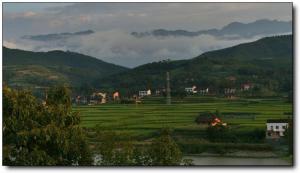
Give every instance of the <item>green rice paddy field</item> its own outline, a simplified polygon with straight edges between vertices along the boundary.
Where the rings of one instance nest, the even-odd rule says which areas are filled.
[[[242,129],[265,128],[266,119],[275,119],[286,118],[292,115],[292,104],[282,99],[241,99],[231,100],[223,98],[207,97],[187,97],[182,100],[173,98],[172,105],[168,105],[164,104],[164,98],[160,97],[154,97],[152,98],[147,98],[140,104],[107,104],[92,106],[74,106],[72,110],[80,112],[82,124],[83,127],[94,127],[97,125],[104,130],[113,130],[121,133],[125,133],[131,136],[138,137],[146,137],[156,132],[162,128],[170,128],[182,135],[193,135],[193,133],[201,133],[201,127],[203,130],[203,125],[197,125],[194,121],[199,112],[208,111],[214,112],[217,110],[222,114],[220,117],[222,121],[233,127],[237,127]]]

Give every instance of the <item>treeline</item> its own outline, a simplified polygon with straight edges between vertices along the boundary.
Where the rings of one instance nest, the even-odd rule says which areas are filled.
[[[137,145],[134,144],[132,139],[123,140],[119,138],[124,138],[124,136],[120,137],[119,135],[112,131],[108,132],[103,132],[102,130],[98,129],[96,133],[96,137],[99,141],[96,145],[96,155],[99,156],[97,160],[96,158],[95,165],[106,166],[173,166],[182,164],[185,165],[190,165],[193,163],[191,161],[182,159],[182,153],[176,143],[172,138],[168,129],[162,129],[158,137],[154,138],[151,142],[147,144]]]
[[[266,133],[264,129],[257,129],[259,128],[250,131],[242,130],[236,130],[231,128],[227,126],[219,125],[215,125],[217,126],[209,126],[206,130],[207,139],[212,142],[217,142],[244,143],[260,143],[264,142]]]

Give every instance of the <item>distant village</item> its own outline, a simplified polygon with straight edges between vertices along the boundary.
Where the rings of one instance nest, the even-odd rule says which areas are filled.
[[[165,87],[161,89],[153,89],[141,90],[130,96],[122,97],[122,96],[119,91],[109,92],[94,92],[89,95],[76,95],[76,96],[72,98],[73,103],[79,105],[94,105],[110,103],[116,102],[120,102],[125,99],[131,103],[141,103],[143,98],[145,97],[154,96],[165,96],[166,91]],[[236,93],[241,92],[248,91],[253,88],[254,85],[251,83],[245,83],[240,86],[240,88],[224,88],[223,92],[223,96],[230,99],[234,99],[236,97]],[[195,85],[189,87],[185,87],[181,92],[188,96],[189,95],[207,96],[212,95],[210,88],[206,87],[202,88],[198,87]]]

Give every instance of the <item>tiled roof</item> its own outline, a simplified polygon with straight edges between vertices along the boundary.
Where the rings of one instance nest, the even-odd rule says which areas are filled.
[[[267,123],[287,123],[290,121],[287,119],[269,119],[268,118]]]

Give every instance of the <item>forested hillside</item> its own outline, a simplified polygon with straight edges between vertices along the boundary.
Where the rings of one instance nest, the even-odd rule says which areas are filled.
[[[229,48],[208,52],[189,60],[173,61],[162,61],[143,65],[121,74],[114,75],[113,80],[106,78],[102,79],[100,83],[94,84],[99,87],[129,90],[134,92],[138,90],[164,88],[165,86],[165,75],[166,71],[170,71],[171,77],[171,86],[173,90],[181,89],[195,85],[201,88],[205,88],[209,87],[212,91],[217,92],[223,91],[224,88],[229,87],[239,88],[242,84],[247,83],[255,84],[257,90],[263,93],[273,94],[277,92],[288,92],[292,90],[293,72],[293,46],[292,35],[285,36],[267,37],[254,42],[242,44]]]
[[[66,83],[74,87],[78,87],[86,84],[93,83],[97,79],[117,73],[127,70],[127,68],[105,62],[95,58],[77,53],[60,51],[38,52],[25,51],[16,49],[10,49],[3,46],[3,72],[4,82],[11,86],[32,87],[40,87]]]

